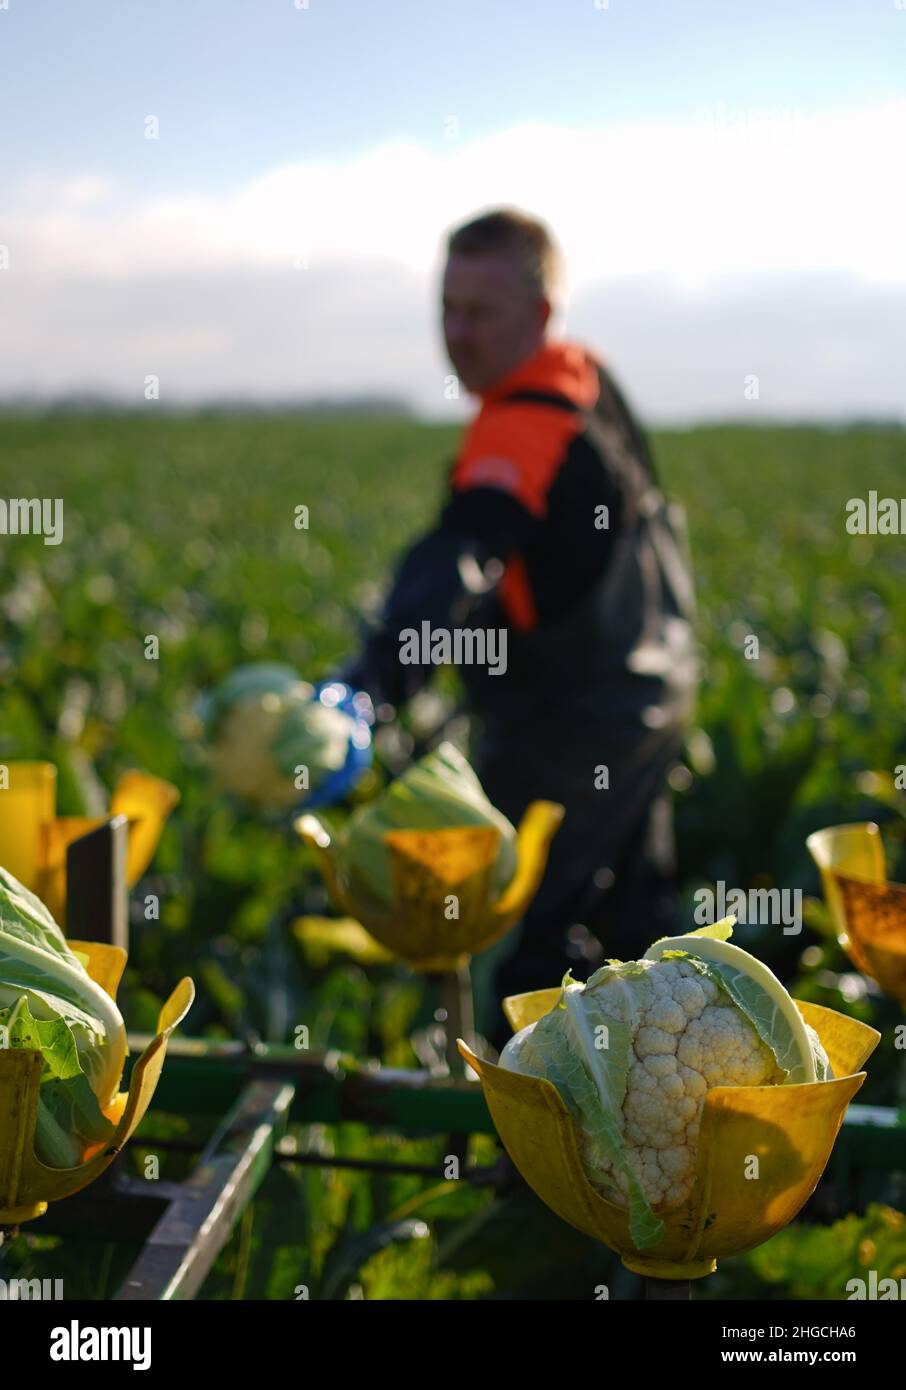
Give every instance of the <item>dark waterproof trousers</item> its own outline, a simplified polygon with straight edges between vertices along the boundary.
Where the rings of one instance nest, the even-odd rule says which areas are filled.
[[[496,970],[495,987],[498,1001],[511,994],[558,986],[567,969],[580,981],[607,958],[637,959],[656,938],[676,932],[676,868],[671,805],[666,788],[666,775],[682,754],[684,729],[673,722],[656,729],[633,723],[592,726],[561,711],[554,725],[535,724],[518,738],[478,748],[477,771],[490,800],[516,825],[530,801],[541,798],[562,803],[567,813],[553,840],[542,886],[514,933],[514,949]],[[491,1041],[499,1050],[512,1033],[500,1010]]]

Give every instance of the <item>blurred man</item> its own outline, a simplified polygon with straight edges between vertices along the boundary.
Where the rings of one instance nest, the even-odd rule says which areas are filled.
[[[409,550],[399,567],[379,625],[345,678],[369,691],[376,703],[403,704],[425,684],[434,668],[400,661],[403,631],[482,629],[497,636],[494,661],[458,667],[478,727],[472,759],[489,798],[516,824],[532,799],[559,800],[567,808],[540,892],[524,919],[517,947],[496,975],[499,995],[558,984],[566,968],[583,978],[603,953],[585,928],[593,929],[608,956],[635,957],[657,937],[674,929],[675,892],[671,810],[665,794],[665,776],[680,754],[696,681],[690,578],[685,555],[658,487],[649,446],[606,366],[584,347],[554,338],[551,321],[563,284],[559,254],[544,224],[514,211],[500,210],[479,217],[451,233],[443,282],[443,325],[447,352],[461,384],[481,402],[449,474],[449,497],[434,529]],[[497,1042],[509,1035],[500,1016]]]

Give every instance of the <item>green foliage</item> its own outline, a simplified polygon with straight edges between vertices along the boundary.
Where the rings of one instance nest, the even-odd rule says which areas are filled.
[[[297,1023],[309,1024],[313,1044],[414,1065],[408,1032],[429,1022],[436,1000],[394,966],[311,965],[289,928],[294,916],[328,910],[312,857],[295,839],[217,801],[191,727],[196,698],[240,664],[262,661],[288,663],[313,682],[350,655],[358,624],[403,546],[431,523],[459,431],[402,421],[361,422],[293,417],[140,416],[5,418],[0,495],[60,497],[64,502],[64,543],[47,548],[38,537],[5,537],[0,552],[0,753],[3,758],[47,758],[59,767],[60,813],[83,813],[127,766],[140,766],[177,783],[183,793],[148,877],[134,894],[130,962],[120,1000],[129,1026],[147,1030],[173,982],[188,970],[201,987],[189,1021],[192,1034],[290,1039]],[[906,743],[901,637],[906,628],[906,548],[899,537],[851,537],[844,529],[846,501],[856,494],[902,495],[906,435],[893,429],[717,428],[659,434],[654,444],[666,490],[687,507],[698,590],[703,670],[698,725],[675,795],[685,900],[701,885],[782,886],[821,895],[804,836],[823,825],[873,817],[881,823],[901,876],[905,873],[903,797],[889,785]],[[592,1287],[587,1243],[540,1208],[534,1259],[502,1261],[500,1240],[524,1229],[514,1198],[488,1203],[444,1228],[442,1215],[399,1217],[379,1178],[331,1171],[280,1169],[235,1241],[237,1264],[220,1296],[290,1296],[305,1271],[316,1288],[332,1249],[375,1225],[425,1219],[431,1234],[403,1236],[368,1254],[346,1288],[381,1298],[402,1287],[469,1297],[545,1296],[556,1276],[557,1291]],[[851,991],[851,970],[835,946],[809,927],[800,938],[781,938],[777,928],[739,938],[798,992],[885,1026],[884,1065],[872,1066],[859,1100],[890,1105],[897,1096],[889,1001]],[[466,1225],[475,1237],[455,1265],[458,1293],[442,1281]],[[161,920],[146,921],[142,903],[149,892],[161,898]],[[145,659],[147,636],[160,637],[160,659]],[[298,506],[309,507],[309,529],[296,529]],[[757,661],[744,654],[750,636],[760,639]],[[381,1151],[362,1135],[357,1152]]]
[[[861,1295],[866,1298],[872,1269],[878,1279],[906,1280],[906,1217],[900,1212],[879,1204],[870,1204],[863,1216],[851,1214],[829,1226],[812,1226],[796,1221],[750,1253],[719,1263],[717,1272],[702,1283],[705,1298],[739,1297],[765,1299],[845,1300],[860,1291],[850,1281],[865,1281],[866,1289]],[[895,1296],[902,1297],[902,1289]]]

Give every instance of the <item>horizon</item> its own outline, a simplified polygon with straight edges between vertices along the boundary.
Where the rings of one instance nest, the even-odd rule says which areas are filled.
[[[458,428],[462,422],[448,417],[420,414],[413,403],[393,397],[367,394],[345,397],[289,397],[283,400],[217,398],[187,402],[137,402],[90,394],[74,394],[44,399],[0,396],[0,419],[41,419],[47,417],[139,418],[157,414],[174,420],[213,415],[226,419],[251,417],[296,418],[314,417],[336,423],[354,423],[375,420],[441,428]],[[736,429],[757,430],[796,429],[838,432],[865,430],[906,431],[906,419],[893,415],[857,415],[831,418],[761,414],[756,418],[746,415],[639,422],[653,433],[689,433],[701,430]]]

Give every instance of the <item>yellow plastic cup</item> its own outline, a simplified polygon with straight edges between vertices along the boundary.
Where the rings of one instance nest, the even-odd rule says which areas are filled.
[[[39,891],[48,833],[55,818],[56,806],[57,769],[51,762],[12,761],[0,766],[0,865],[33,892]]]

